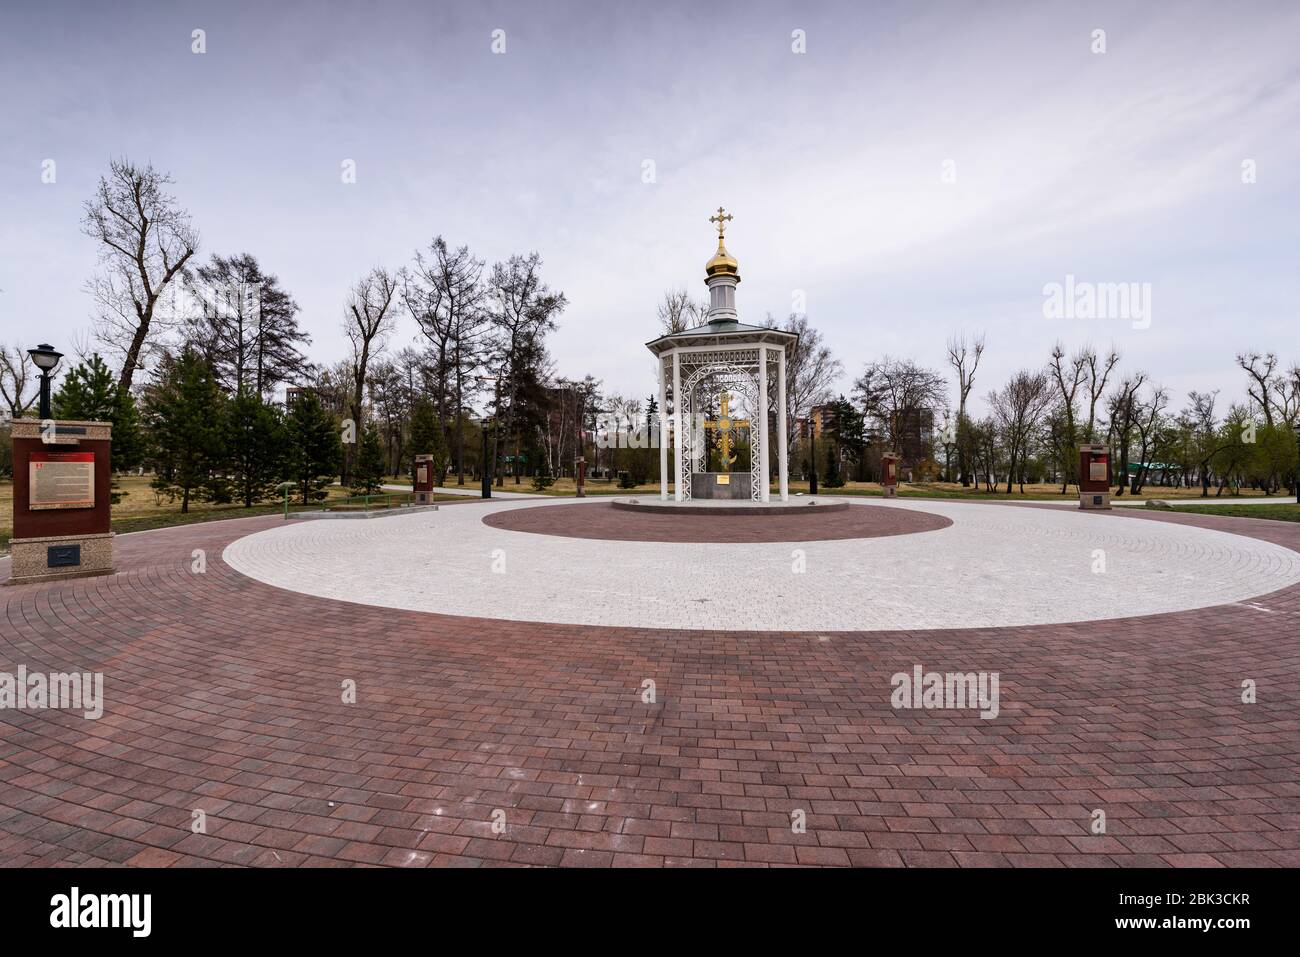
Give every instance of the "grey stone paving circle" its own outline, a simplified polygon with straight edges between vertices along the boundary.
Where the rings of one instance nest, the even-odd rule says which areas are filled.
[[[323,598],[451,615],[526,621],[671,629],[733,629],[751,631],[807,631],[998,627],[1096,620],[1173,612],[1243,601],[1300,582],[1300,554],[1261,540],[1193,526],[1051,509],[964,503],[872,500],[873,507],[923,510],[952,520],[950,526],[921,534],[833,541],[753,543],[603,541],[534,534],[491,527],[482,520],[486,512],[551,506],[554,500],[472,503],[382,522],[296,522],[243,537],[227,546],[223,557],[235,570],[270,585]]]

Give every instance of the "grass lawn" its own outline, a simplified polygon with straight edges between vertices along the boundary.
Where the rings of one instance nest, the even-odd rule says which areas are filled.
[[[1175,506],[1167,510],[1194,514],[1201,514],[1300,522],[1300,506],[1293,501],[1289,502],[1282,501],[1271,504],[1245,505],[1228,503],[1199,506]]]
[[[120,491],[127,493],[112,510],[113,530],[122,533],[222,519],[281,513],[284,504],[268,502],[246,509],[236,504],[220,505],[192,501],[189,513],[181,514],[179,504],[158,496],[150,486],[150,476],[132,476],[119,478]],[[1026,485],[1026,493],[987,492],[949,483],[899,483],[899,497],[962,499],[974,501],[1075,501],[1078,495],[1072,488],[1064,497],[1055,485]],[[1239,506],[1228,503],[1173,509],[1197,513],[1300,521],[1300,506],[1285,503]],[[588,481],[585,492],[590,496],[656,494],[660,490],[657,482],[640,485],[632,489],[621,489],[615,480]],[[12,530],[12,481],[0,481],[0,553],[7,552]],[[1200,489],[1176,489],[1148,486],[1139,500],[1154,499],[1171,500],[1200,498]],[[825,495],[881,496],[879,483],[851,483],[840,489],[820,489]],[[554,497],[574,497],[576,489],[573,478],[561,478],[543,494]],[[518,485],[507,475],[502,491],[534,492],[530,481],[524,477]],[[477,501],[474,497],[435,493],[435,502],[450,504]],[[348,491],[338,486],[327,487],[328,502],[347,497]],[[807,493],[807,482],[791,481],[790,494]],[[302,506],[291,502],[291,510],[317,509],[320,505]],[[409,479],[396,478],[387,480],[393,484],[409,483]],[[1250,492],[1241,497],[1257,497]]]
[[[150,486],[151,476],[125,476],[118,479],[119,491],[125,493],[121,501],[112,507],[112,527],[114,532],[123,533],[216,520],[283,513],[283,502],[265,502],[246,509],[238,504],[217,505],[205,502],[191,502],[189,512],[181,514],[179,502],[170,502],[165,496],[159,497]],[[7,553],[12,531],[13,511],[12,507],[13,487],[11,480],[0,481],[0,553]],[[337,485],[326,488],[328,502],[348,497],[348,491]],[[290,511],[319,510],[320,504],[302,506],[291,499]],[[451,495],[435,495],[435,502],[455,503],[464,499]]]
[[[1073,486],[1064,496],[1060,492],[1060,485],[1027,484],[1023,495],[1017,485],[1011,494],[1005,493],[1005,484],[992,492],[962,486],[956,483],[933,482],[929,483],[900,483],[897,490],[900,497],[959,499],[978,501],[1054,501],[1077,502],[1078,492]],[[588,480],[585,491],[589,495],[615,495],[656,494],[660,489],[657,481],[628,489],[619,488],[616,481]],[[821,495],[882,496],[882,486],[878,483],[849,482],[844,487],[835,489],[818,488]],[[1162,488],[1147,486],[1137,500],[1158,499],[1200,498],[1200,488]],[[559,479],[543,494],[562,497],[575,495],[575,484],[572,478]],[[524,478],[519,486],[513,485],[513,478],[507,477],[503,490],[529,492],[534,491],[529,481]],[[792,480],[789,485],[791,495],[808,493],[808,482]],[[773,484],[771,492],[776,493],[777,487]],[[1254,493],[1247,493],[1244,497],[1253,497]]]

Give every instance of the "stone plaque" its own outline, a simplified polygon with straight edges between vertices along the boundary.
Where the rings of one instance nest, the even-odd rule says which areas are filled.
[[[1091,461],[1089,464],[1089,479],[1093,481],[1101,481],[1103,482],[1107,480],[1107,463],[1104,458],[1100,461]]]
[[[94,452],[60,453],[32,452],[29,461],[29,508],[33,510],[50,509],[95,508],[95,485]]]
[[[417,469],[417,483],[424,484],[428,482],[428,465],[420,464]]]

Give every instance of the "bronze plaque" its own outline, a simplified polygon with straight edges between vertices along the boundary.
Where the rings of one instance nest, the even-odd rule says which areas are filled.
[[[95,485],[94,452],[62,453],[32,452],[29,461],[29,508],[33,510],[95,508]]]

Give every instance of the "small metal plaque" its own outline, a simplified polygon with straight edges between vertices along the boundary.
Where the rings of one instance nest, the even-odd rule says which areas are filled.
[[[716,475],[716,484],[721,485],[730,485],[730,475],[725,473]]]
[[[51,568],[77,566],[81,565],[80,548],[79,544],[51,546],[47,547],[47,567]]]
[[[95,504],[95,455],[89,452],[58,453],[32,452],[29,459],[29,499],[28,506],[31,510],[81,508],[93,508]]]

